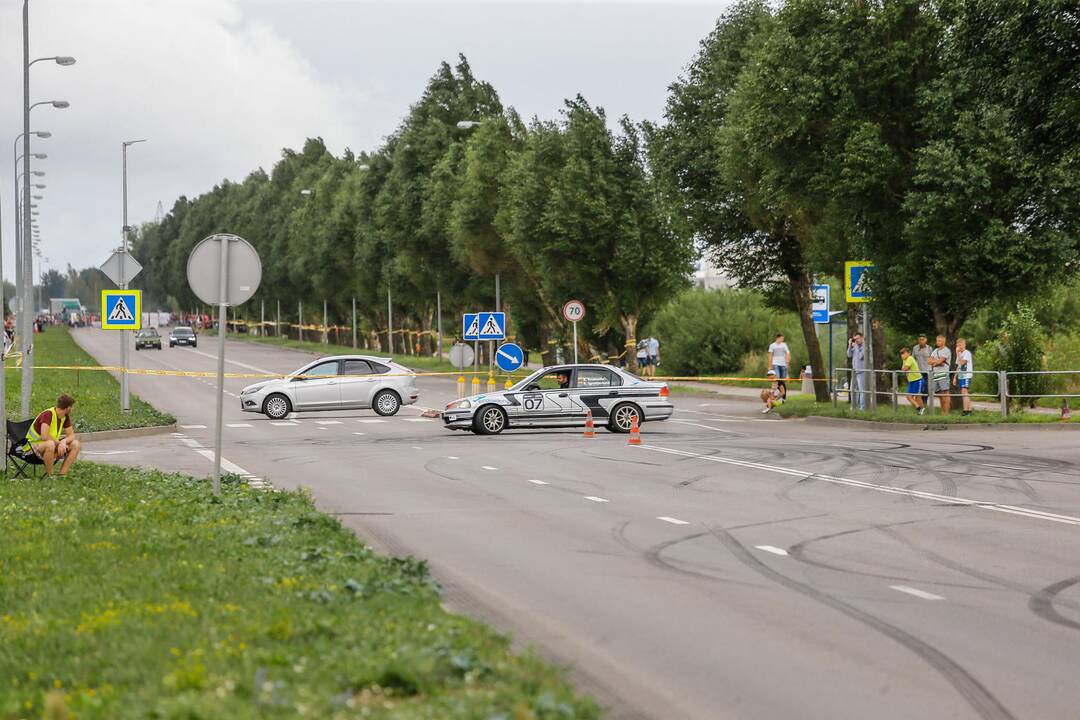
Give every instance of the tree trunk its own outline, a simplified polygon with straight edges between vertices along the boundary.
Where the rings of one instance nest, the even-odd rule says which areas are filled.
[[[638,370],[636,358],[636,332],[638,316],[635,314],[621,316],[621,318],[625,333],[626,368],[631,372],[636,374]]]
[[[827,371],[812,316],[811,279],[809,273],[800,268],[790,268],[786,272],[799,318],[813,373],[813,383],[816,401],[823,403],[830,401],[825,377]]]

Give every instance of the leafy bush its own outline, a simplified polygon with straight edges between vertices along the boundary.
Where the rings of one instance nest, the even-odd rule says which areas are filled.
[[[1046,346],[1046,336],[1031,306],[1021,305],[1007,317],[1000,330],[998,340],[990,347],[991,365],[993,369],[1011,372],[1031,372],[1044,370],[1044,350]],[[1010,394],[1033,395],[1049,392],[1048,376],[1040,375],[1010,375],[1009,380],[1009,390]],[[1017,405],[1034,404],[1034,398],[1021,398],[1013,402]]]

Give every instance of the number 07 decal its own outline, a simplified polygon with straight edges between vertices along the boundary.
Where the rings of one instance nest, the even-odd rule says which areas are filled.
[[[543,404],[543,396],[539,394],[522,395],[522,406],[525,411],[532,411],[539,410]]]

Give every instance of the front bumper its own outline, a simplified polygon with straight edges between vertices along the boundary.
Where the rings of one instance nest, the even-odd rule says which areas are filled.
[[[472,429],[473,425],[474,409],[470,409],[442,411],[441,415],[444,425],[447,429],[460,429],[467,430]]]

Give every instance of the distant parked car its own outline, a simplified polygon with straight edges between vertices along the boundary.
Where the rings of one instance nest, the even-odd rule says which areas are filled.
[[[144,348],[162,349],[162,340],[156,329],[150,328],[135,331],[135,351]]]
[[[282,378],[268,380],[245,387],[240,394],[241,409],[247,412],[260,412],[278,421],[295,411],[359,409],[372,408],[378,415],[389,416],[396,414],[402,405],[414,404],[418,397],[415,373],[388,358],[347,355],[321,358]]]
[[[172,330],[169,337],[169,346],[173,347],[177,345],[185,345],[193,348],[197,347],[197,336],[191,327],[179,326]]]

